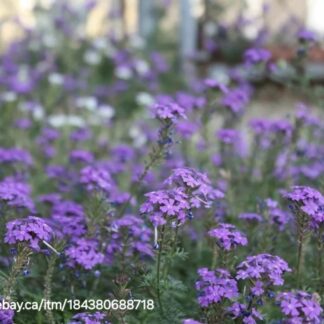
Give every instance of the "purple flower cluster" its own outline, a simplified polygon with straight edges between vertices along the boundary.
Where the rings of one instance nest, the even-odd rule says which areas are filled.
[[[226,85],[225,84],[218,81],[214,79],[208,78],[203,80],[203,84],[206,88],[217,89],[224,93],[227,92],[228,89]]]
[[[150,214],[150,219],[152,223],[156,226],[162,225],[166,223],[168,219],[177,220],[181,223],[185,222],[187,216],[191,211],[191,207],[189,201],[189,195],[185,193],[184,188],[179,188],[175,189],[163,190],[148,192],[150,193],[145,194],[146,202],[140,207],[140,212],[144,214]]]
[[[188,120],[181,120],[177,122],[176,126],[176,130],[182,137],[186,139],[190,139],[193,135],[194,134],[199,130],[199,126],[195,123]]]
[[[74,238],[76,237],[80,237],[86,233],[86,223],[84,210],[82,206],[72,201],[62,201],[60,200],[53,205],[50,221],[51,219],[53,229],[55,230],[57,236],[60,237],[63,235]]]
[[[247,105],[250,99],[250,90],[249,88],[241,87],[236,87],[238,88],[231,89],[226,92],[225,92],[220,101],[221,105],[227,108],[232,112],[235,114],[239,114],[244,112],[243,111]]]
[[[271,286],[269,285],[279,286],[283,285],[284,281],[282,276],[287,272],[290,272],[291,270],[288,266],[287,262],[279,257],[268,254],[259,254],[255,256],[249,256],[242,262],[237,266],[237,274],[236,278],[239,280],[244,280],[249,279],[254,281],[254,285],[251,289],[255,295],[259,295],[263,294],[264,290],[264,286]]]
[[[151,246],[150,242],[152,234],[151,230],[145,225],[144,220],[140,218],[133,215],[126,215],[121,218],[113,221],[110,227],[112,232],[111,234],[111,238],[107,247],[107,257],[111,262],[113,258],[123,253],[128,257],[129,257],[137,253],[143,256],[153,256],[152,246]],[[125,241],[124,237],[128,237]]]
[[[192,218],[192,208],[209,207],[213,201],[224,196],[222,192],[212,187],[210,181],[206,175],[204,174],[189,168],[178,168],[173,170],[171,176],[165,180],[164,184],[172,185],[173,189],[169,189],[149,192],[145,195],[147,198],[145,203],[140,208],[141,213],[150,214],[150,219],[155,226],[161,225],[166,223],[167,219],[177,220],[181,224],[185,222],[186,218]]]
[[[106,314],[96,311],[98,312],[92,313],[81,313],[75,314],[72,318],[68,323],[69,324],[110,324],[110,322],[109,321],[104,318],[106,318]]]
[[[228,315],[229,313],[234,320],[239,319],[241,319],[243,324],[256,324],[259,320],[263,320],[263,317],[259,311],[254,307],[253,306],[250,310],[245,304],[243,304],[236,302],[234,304],[227,308]]]
[[[239,246],[243,246],[247,245],[248,241],[245,235],[239,231],[237,229],[233,224],[220,223],[217,228],[213,229],[208,232],[209,236],[216,238],[216,243],[218,247],[226,251],[229,251],[234,249]]]
[[[283,231],[289,223],[291,221],[292,215],[288,212],[279,208],[278,206],[278,202],[269,198],[265,200],[265,204],[266,204],[269,217],[270,224],[275,225],[279,228],[280,231]]]
[[[259,214],[255,213],[243,213],[239,214],[238,218],[244,220],[248,221],[249,222],[254,222],[258,223],[263,221],[263,217]]]
[[[312,226],[316,227],[323,223],[324,219],[324,198],[321,193],[314,189],[310,187],[304,186],[295,186],[291,188],[291,191],[283,193],[285,197],[293,203],[297,211],[300,210],[310,217],[312,221]]]
[[[191,319],[187,319],[183,320],[182,324],[203,324],[201,322]]]
[[[255,135],[255,137],[260,148],[260,149],[265,150],[271,148],[279,143],[283,143],[288,144],[291,139],[294,128],[291,122],[285,119],[272,120],[266,119],[259,118],[255,119],[251,119],[249,124]],[[281,155],[283,155],[284,151],[281,151]]]
[[[43,241],[47,242],[51,240],[53,232],[47,223],[41,218],[33,216],[28,216],[27,218],[19,219],[14,220],[7,223],[6,228],[6,232],[4,241],[9,244],[27,243],[29,247],[36,251],[40,251],[39,243]]]
[[[307,52],[319,37],[305,29],[299,30],[296,57],[289,59],[293,51],[267,47],[269,34],[265,27],[256,28],[256,39],[247,39],[245,31],[250,30],[250,20],[241,15],[234,24],[201,20],[202,34],[194,56],[184,58],[205,66],[196,74],[185,64],[179,64],[179,75],[175,77],[176,69],[167,71],[178,63],[177,54],[161,45],[161,52],[151,52],[152,45],[140,24],[140,37],[117,27],[123,25],[123,10],[129,11],[128,1],[118,1],[103,15],[112,21],[111,28],[99,36],[88,37],[86,32],[89,12],[99,0],[61,1],[35,6],[36,21],[30,25],[19,19],[10,19],[10,23],[19,26],[21,36],[0,52],[0,124],[0,220],[4,236],[0,251],[0,278],[3,294],[8,300],[30,296],[39,301],[45,286],[45,294],[50,295],[50,282],[57,300],[64,298],[69,289],[79,301],[89,294],[98,299],[154,299],[155,307],[138,307],[135,313],[123,309],[101,312],[70,314],[67,322],[93,324],[111,321],[156,323],[160,321],[191,324],[210,323],[257,323],[274,321],[281,308],[284,323],[324,323],[321,306],[315,295],[300,291],[283,292],[275,299],[278,290],[287,291],[289,287],[306,287],[324,297],[321,281],[324,224],[324,196],[314,188],[297,186],[285,193],[292,211],[285,210],[277,196],[288,186],[299,184],[321,189],[324,170],[323,120],[314,97],[309,91],[318,80],[303,82],[304,66],[317,50]],[[270,111],[254,109],[261,98],[263,110],[275,90],[269,83],[280,84],[280,93],[284,94],[286,87],[300,88],[307,101],[284,118],[286,109]],[[174,0],[147,1],[142,17],[164,16]],[[33,314],[0,310],[0,323],[33,322]],[[38,313],[37,321],[61,320],[62,314],[54,310]],[[286,273],[291,271],[285,258],[296,271],[284,283]],[[209,11],[219,10],[216,1],[210,1]],[[197,282],[190,285],[192,275],[198,268]],[[224,62],[213,69],[207,61]],[[206,267],[219,262],[224,268]],[[301,26],[293,21],[292,32]],[[283,65],[279,56],[288,54]],[[246,128],[250,120],[251,138]],[[162,51],[166,51],[168,62],[163,58]],[[157,21],[153,29],[161,29]]]
[[[240,132],[234,129],[221,129],[217,132],[217,136],[220,141],[225,144],[229,144],[232,145],[237,143],[240,139]]]
[[[98,242],[94,240],[82,238],[73,241],[72,245],[66,249],[65,254],[67,258],[68,265],[72,267],[79,265],[85,269],[89,270],[96,266],[96,265],[104,263],[104,254],[98,251]]]
[[[71,151],[70,156],[69,155],[71,162],[76,162],[88,164],[92,163],[94,161],[94,157],[92,153],[90,151],[84,150],[78,149],[80,150],[75,150]]]
[[[173,170],[171,174],[164,182],[169,185],[174,185],[179,188],[183,188],[185,192],[190,195],[190,202],[193,207],[198,208],[202,206],[202,205],[208,207],[208,205],[217,199],[223,198],[224,194],[219,190],[213,188],[211,182],[206,174],[197,171],[191,168],[178,168]]]
[[[318,119],[312,112],[309,106],[301,102],[296,105],[295,112],[296,119],[300,122],[304,123],[305,125],[314,126],[318,125]]]
[[[271,57],[271,53],[267,50],[262,48],[251,48],[247,50],[246,50],[244,54],[245,61],[250,64],[258,64],[260,63],[269,61]]]
[[[282,134],[288,136],[290,136],[292,132],[293,128],[293,126],[288,120],[284,119],[275,120],[263,119],[252,119],[250,123],[250,126],[256,134],[260,135],[263,134]]]
[[[183,107],[181,107],[178,103],[171,101],[167,101],[169,102],[165,102],[157,103],[153,105],[152,110],[156,118],[166,121],[175,121],[181,118],[186,118],[185,111]]]
[[[13,324],[14,322],[14,314],[15,316],[14,310],[8,309],[1,309],[1,306],[0,307],[0,323],[5,324]],[[1,303],[0,304],[1,305],[2,305]]]
[[[34,205],[33,201],[30,196],[31,192],[29,185],[13,178],[5,178],[0,184],[0,201],[4,202],[9,206],[20,208],[25,208],[30,211],[34,211]]]
[[[215,303],[219,303],[226,300],[231,300],[238,297],[239,295],[237,284],[236,280],[232,277],[228,271],[224,269],[216,269],[215,271],[211,271],[206,268],[202,268],[198,270],[199,277],[200,277],[196,284],[196,288],[199,293],[198,301],[201,307],[205,308]]]
[[[280,305],[281,310],[285,317],[285,323],[292,324],[300,324],[307,323],[318,324],[323,323],[323,319],[322,314],[323,310],[315,296],[303,291],[293,291],[289,292],[282,292],[278,294],[277,299]]]
[[[21,163],[23,165],[28,166],[32,165],[33,161],[32,157],[28,151],[22,149],[16,148],[10,148],[6,149],[4,148],[0,148],[0,163],[13,164],[17,163]]]
[[[105,169],[103,167],[87,166],[81,170],[80,175],[80,180],[81,184],[85,185],[86,189],[89,191],[101,191],[108,194],[113,185],[111,176],[109,172]]]
[[[318,37],[315,32],[312,31],[304,28],[300,30],[299,30],[297,34],[297,36],[300,41],[312,43],[312,42],[316,42],[318,39]]]

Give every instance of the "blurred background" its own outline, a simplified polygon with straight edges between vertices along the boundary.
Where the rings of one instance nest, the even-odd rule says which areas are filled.
[[[318,32],[324,32],[324,23],[322,16],[324,9],[324,2],[320,0],[300,0],[296,1],[282,0],[271,0],[267,1],[257,0],[242,0],[238,1],[230,0],[97,0],[95,1],[86,1],[92,6],[87,18],[87,33],[92,36],[103,34],[106,28],[111,22],[106,15],[109,11],[120,11],[123,21],[121,33],[148,35],[156,29],[156,11],[161,5],[166,7],[167,12],[163,18],[162,27],[166,32],[185,24],[188,16],[192,16],[193,24],[203,20],[218,19],[218,23],[228,24],[234,22],[238,16],[243,17],[248,21],[254,20],[253,26],[246,26],[243,31],[247,37],[255,37],[259,28],[265,28],[274,35],[280,31],[288,24],[294,21]],[[56,0],[2,0],[0,4],[0,11],[2,39],[5,43],[21,35],[12,21],[18,19],[26,26],[31,27],[36,25],[35,7],[40,6],[50,8]],[[85,1],[79,0],[70,1],[71,5],[78,6],[82,5]],[[188,38],[198,36],[186,33]],[[215,9],[212,13],[209,9]]]
[[[137,72],[149,80],[149,86],[154,88],[150,67],[160,65],[153,78],[159,75],[159,91],[166,91],[190,85],[198,78],[211,77],[226,84],[236,74],[249,80],[261,89],[267,88],[266,95],[272,97],[273,93],[269,88],[279,89],[288,101],[290,93],[306,101],[315,99],[317,105],[322,105],[324,74],[324,53],[322,45],[324,0],[271,0],[267,1],[257,0],[86,0],[60,1],[44,0],[1,0],[0,5],[0,49],[20,65],[19,71],[13,76],[21,81],[26,73],[24,63],[39,74],[48,75],[50,70],[53,82],[59,82],[58,77],[80,79],[80,72],[88,83],[87,95],[91,95],[101,87],[112,82],[112,75],[120,81],[116,87],[123,88],[122,82],[130,78],[130,59],[120,52],[124,49],[138,57],[136,68]],[[269,74],[260,76],[257,72],[242,67],[244,52],[251,47],[258,48],[266,48],[271,54],[271,60],[268,65]],[[311,46],[303,44],[297,33],[302,33],[311,39]],[[112,59],[117,71],[109,70],[109,62],[103,57]],[[305,76],[302,86],[299,81],[301,74]],[[150,56],[152,60],[148,63],[145,59]],[[83,61],[85,68],[79,69]],[[20,49],[13,50],[19,43]],[[46,66],[52,65],[51,69],[46,70]],[[8,76],[7,72],[2,73],[3,77]],[[86,69],[86,65],[91,67],[91,71]],[[174,73],[164,73],[168,69]],[[298,93],[295,87],[298,82]],[[12,71],[8,71],[11,78]],[[140,91],[140,84],[136,91]]]

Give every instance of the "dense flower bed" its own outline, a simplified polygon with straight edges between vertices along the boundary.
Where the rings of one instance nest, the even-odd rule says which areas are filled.
[[[324,238],[324,145],[324,125],[321,111],[298,101],[289,116],[280,116],[280,100],[277,118],[268,118],[261,113],[250,118],[249,107],[256,93],[252,85],[235,70],[228,70],[228,82],[221,82],[213,78],[197,78],[191,84],[172,82],[175,72],[161,53],[145,51],[119,41],[112,35],[91,39],[84,37],[81,21],[93,2],[87,2],[82,12],[58,0],[47,13],[39,9],[37,14],[47,22],[25,31],[24,38],[12,43],[1,55],[0,82],[0,202],[1,262],[0,281],[2,301],[78,300],[154,300],[154,309],[105,309],[101,307],[58,310],[26,311],[0,310],[1,323],[245,323],[324,323],[322,304],[324,293],[323,264]],[[255,69],[264,75],[275,67],[267,50],[257,47],[248,49],[242,57],[243,69]],[[306,51],[315,40],[313,33],[302,30],[299,34],[299,45]]]

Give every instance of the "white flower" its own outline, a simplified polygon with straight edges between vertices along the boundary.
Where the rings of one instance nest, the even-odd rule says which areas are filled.
[[[148,93],[145,92],[141,92],[137,94],[136,98],[136,102],[141,105],[145,106],[149,106],[153,104],[154,102],[154,100],[152,96]]]
[[[48,77],[48,82],[53,85],[62,85],[64,82],[64,76],[62,74],[56,73],[51,73]]]
[[[44,119],[44,115],[45,115],[43,107],[40,105],[36,105],[33,110],[32,112],[33,116],[34,119],[36,120],[40,120]]]
[[[89,50],[85,52],[84,56],[84,60],[87,64],[92,65],[98,65],[100,63],[101,59],[101,55],[96,51],[92,50]]]
[[[48,123],[52,126],[56,128],[59,128],[65,126],[69,126],[82,127],[86,125],[86,123],[84,119],[79,116],[75,115],[71,115],[57,114],[58,115],[53,115],[48,117]]]
[[[149,69],[149,65],[146,61],[142,60],[137,60],[135,63],[135,68],[137,72],[141,75],[144,75],[148,73]]]
[[[78,108],[82,108],[86,109],[90,111],[94,111],[97,109],[98,105],[97,100],[95,97],[89,96],[87,97],[81,97],[76,100],[76,105]]]
[[[133,140],[133,145],[138,148],[139,147],[141,147],[146,143],[147,139],[145,135],[141,130],[140,128],[136,126],[132,126],[129,131],[129,135]]]
[[[98,49],[100,50],[104,50],[108,48],[108,44],[106,40],[107,39],[101,38],[96,38],[93,42],[93,46]]]
[[[54,35],[46,34],[43,37],[43,42],[46,47],[50,48],[54,48],[57,44],[57,40]]]
[[[125,79],[126,80],[131,78],[132,76],[132,72],[130,68],[123,66],[119,66],[115,71],[116,78],[117,77],[121,79]]]
[[[102,105],[100,106],[99,106],[97,111],[96,111],[99,117],[103,118],[110,119],[115,115],[115,111],[114,108],[108,105]]]
[[[17,99],[17,95],[13,92],[5,92],[1,95],[1,99],[6,102],[13,102]]]
[[[26,102],[21,102],[18,107],[21,111],[26,112],[31,112],[32,114],[33,119],[37,120],[41,120],[44,118],[45,114],[44,109],[40,104],[34,103],[31,105],[30,103]]]
[[[145,46],[145,39],[141,37],[138,35],[135,34],[130,37],[129,42],[130,46],[136,49],[143,49]]]

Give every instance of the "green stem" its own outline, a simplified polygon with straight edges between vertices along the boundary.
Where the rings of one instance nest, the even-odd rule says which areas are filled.
[[[303,238],[301,238],[298,240],[298,244],[297,261],[297,287],[300,287],[300,272],[302,260],[303,254]]]
[[[296,279],[297,283],[297,287],[300,288],[300,283],[301,285],[300,279],[303,262],[303,249],[305,241],[305,235],[308,224],[308,217],[304,213],[300,213],[297,217],[298,242],[297,257]]]
[[[50,258],[49,259],[48,266],[45,277],[44,290],[44,297],[46,301],[50,301],[51,300],[52,290],[52,280],[54,272],[55,266],[56,261],[58,256],[56,254],[52,254]],[[48,323],[55,324],[55,321],[52,310],[48,308],[47,310],[46,308],[46,314],[48,319]]]
[[[213,248],[213,253],[212,260],[211,269],[215,269],[217,264],[218,252],[218,250],[215,244]]]
[[[162,226],[161,235],[159,242],[159,248],[157,260],[157,266],[156,283],[157,297],[159,306],[161,313],[162,315],[163,313],[163,308],[161,298],[160,280],[161,268],[161,259],[163,247],[163,243],[164,237],[165,226]]]
[[[24,247],[21,249],[18,248],[18,253],[15,261],[13,265],[7,280],[5,284],[4,285],[3,293],[4,299],[9,300],[10,300],[13,293],[16,282],[21,272],[24,267],[28,262],[28,258],[32,253],[29,247]]]
[[[318,238],[317,247],[317,252],[318,266],[317,266],[319,282],[319,290],[321,296],[323,292],[323,287],[322,270],[322,262],[323,244],[321,238],[321,233],[320,233]]]
[[[173,251],[175,254],[177,247],[178,235],[179,229],[178,231],[179,227],[179,222],[178,220],[175,230],[173,244]]]
[[[126,202],[124,203],[120,209],[118,214],[117,217],[118,218],[123,215],[131,200],[134,193],[139,187],[151,168],[162,158],[166,147],[168,144],[163,141],[168,137],[169,131],[170,133],[171,124],[169,125],[164,127],[161,132],[159,137],[159,141],[157,145],[158,146],[154,146],[150,155],[150,159],[148,163],[146,163],[144,170],[140,176],[137,181],[133,182],[130,189],[130,195]]]

